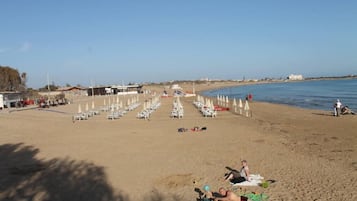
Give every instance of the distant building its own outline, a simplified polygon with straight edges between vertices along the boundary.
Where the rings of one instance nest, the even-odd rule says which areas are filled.
[[[292,74],[288,76],[287,79],[290,80],[303,80],[304,79],[302,75],[296,75]]]
[[[2,109],[6,107],[8,108],[13,107],[17,107],[19,103],[23,101],[23,94],[19,92],[0,92],[0,109]]]
[[[58,88],[57,91],[62,93],[66,95],[64,96],[83,96],[88,95],[87,92],[87,88],[73,86],[71,87],[66,87]]]
[[[143,85],[135,84],[131,85],[123,86],[118,85],[106,86],[88,87],[87,92],[88,96],[97,95],[106,95],[115,94],[119,95],[134,94],[142,93],[142,89]]]
[[[64,95],[66,98],[70,98],[76,96],[82,96],[87,95],[87,91],[86,88],[78,87],[61,87],[63,88],[59,88],[55,91],[51,91],[39,92],[39,95],[44,96],[50,97],[54,97],[59,95],[64,94]]]

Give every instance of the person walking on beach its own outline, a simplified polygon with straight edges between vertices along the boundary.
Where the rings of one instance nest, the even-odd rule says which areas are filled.
[[[231,171],[228,175],[225,180],[234,183],[240,183],[245,181],[249,181],[249,170],[246,159],[241,161],[242,165],[242,166],[239,172],[235,171]]]
[[[334,106],[334,116],[339,116],[341,112],[341,110],[342,104],[338,98]]]

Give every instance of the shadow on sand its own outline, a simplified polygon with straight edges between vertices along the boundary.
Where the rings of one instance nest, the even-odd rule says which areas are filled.
[[[26,200],[41,201],[130,201],[129,196],[122,192],[114,189],[108,184],[106,175],[103,167],[96,166],[95,164],[82,161],[76,161],[68,158],[60,159],[54,159],[47,161],[37,159],[36,156],[39,152],[39,149],[19,143],[20,144],[8,144],[0,145],[0,201]],[[156,201],[160,201],[167,200],[167,197],[157,191],[153,191],[143,200]],[[178,197],[173,198],[172,199],[178,201]]]
[[[315,112],[311,114],[322,116],[335,116],[331,113],[319,113]]]

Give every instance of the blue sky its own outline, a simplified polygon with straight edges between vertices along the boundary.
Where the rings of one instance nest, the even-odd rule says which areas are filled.
[[[357,1],[351,0],[260,0],[251,1],[229,0],[160,0],[144,0],[140,1],[130,0],[97,1],[85,0],[63,0],[59,1],[37,0],[30,1],[16,0],[2,0],[0,4],[0,65],[13,67],[28,74],[28,87],[38,88],[47,85],[47,76],[57,85],[71,84],[89,86],[92,82],[98,85],[127,83],[132,82],[156,82],[174,80],[187,80],[204,78],[219,79],[240,79],[244,78],[285,77],[291,73],[302,74],[306,77],[357,74]]]

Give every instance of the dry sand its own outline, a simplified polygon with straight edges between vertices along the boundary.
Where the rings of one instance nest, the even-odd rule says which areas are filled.
[[[195,187],[201,188],[205,184],[209,184],[214,191],[223,186],[239,193],[243,191],[264,193],[270,196],[270,200],[357,200],[357,120],[357,115],[333,117],[330,112],[308,110],[273,104],[254,102],[250,103],[253,116],[249,118],[226,111],[219,112],[217,118],[204,118],[192,104],[194,98],[181,98],[186,113],[183,119],[171,119],[169,116],[173,102],[173,98],[162,98],[160,108],[147,120],[136,119],[136,115],[143,107],[130,112],[120,119],[107,121],[105,113],[83,121],[71,122],[72,115],[77,112],[78,104],[91,104],[91,98],[83,97],[77,99],[70,105],[49,108],[45,110],[34,109],[8,113],[4,111],[0,112],[0,200],[87,200],[119,200],[123,201],[134,200],[170,200],[195,201],[199,194],[194,191]],[[255,187],[246,187],[242,189],[233,188],[222,178],[227,171],[226,167],[240,168],[240,159],[247,159],[251,172],[276,181],[267,188]],[[207,131],[178,133],[177,129],[181,127],[190,128],[196,126],[207,126]],[[220,84],[213,85],[196,85],[197,90],[227,86],[235,83]],[[96,106],[99,107],[107,97],[95,97]],[[162,93],[162,87],[146,88]],[[140,102],[151,97],[148,95],[140,95]],[[190,91],[191,84],[183,87]]]

